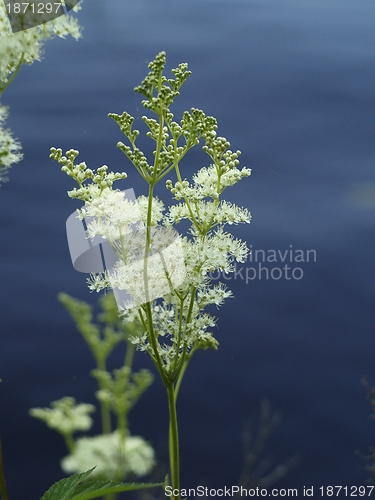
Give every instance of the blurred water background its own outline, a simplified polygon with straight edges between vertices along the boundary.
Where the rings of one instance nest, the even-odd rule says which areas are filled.
[[[137,196],[146,192],[146,186],[116,146],[122,134],[106,113],[127,110],[141,127],[141,96],[132,90],[147,74],[147,64],[161,49],[167,52],[167,70],[187,61],[194,75],[185,84],[173,110],[176,117],[192,106],[218,118],[219,130],[242,155],[242,164],[252,168],[252,176],[226,192],[229,199],[250,209],[254,220],[233,230],[258,251],[314,250],[309,262],[286,261],[298,279],[277,279],[282,261],[261,263],[269,270],[259,275],[259,262],[247,262],[249,281],[244,270],[228,283],[236,296],[219,311],[219,352],[198,352],[186,375],[179,401],[183,487],[193,487],[202,484],[216,488],[236,484],[242,464],[242,425],[249,418],[255,430],[261,398],[266,397],[282,412],[282,421],[268,446],[275,465],[298,453],[302,464],[274,486],[290,488],[363,485],[369,475],[355,450],[365,451],[375,443],[375,423],[368,418],[371,410],[359,380],[366,374],[375,385],[374,279],[375,225],[375,3],[371,0],[186,0],[86,0],[78,17],[84,28],[84,39],[47,42],[44,60],[24,68],[2,98],[10,108],[9,125],[22,142],[25,159],[10,171],[10,181],[0,190],[0,274],[1,278],[0,369],[0,423],[11,499],[34,500],[62,475],[58,461],[66,454],[61,437],[27,414],[29,407],[47,406],[49,402],[69,394],[80,401],[93,402],[94,382],[87,373],[93,366],[88,349],[55,296],[61,291],[95,304],[98,297],[88,292],[84,275],[74,271],[69,257],[64,222],[78,205],[65,195],[74,185],[49,158],[49,147],[75,148],[92,169],[107,164],[112,170],[125,170],[129,176],[123,188],[133,187]],[[167,403],[161,382],[156,380],[130,415],[131,432],[145,437],[155,446],[160,462],[167,461]],[[208,161],[198,149],[184,165],[183,175],[187,177]],[[137,354],[137,366],[151,366],[145,354]],[[149,154],[152,144],[139,141]]]

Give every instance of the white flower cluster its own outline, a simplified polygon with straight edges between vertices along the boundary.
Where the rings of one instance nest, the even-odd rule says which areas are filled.
[[[224,200],[217,205],[211,202],[203,200],[194,203],[189,211],[188,206],[184,203],[177,204],[170,208],[167,220],[171,223],[178,223],[183,219],[187,219],[191,221],[195,220],[201,225],[210,223],[212,227],[221,224],[227,224],[250,223],[251,217],[250,213],[246,208],[242,208]]]
[[[133,473],[137,476],[143,476],[150,472],[155,463],[153,448],[143,439],[137,436],[126,436],[124,439],[117,430],[110,434],[101,435],[93,437],[85,437],[81,438],[76,441],[76,448],[74,452],[66,457],[61,462],[61,467],[67,473],[81,473],[96,466],[90,477],[103,477],[106,479],[118,480],[123,479]]]
[[[30,415],[44,421],[50,428],[54,429],[63,435],[70,435],[77,431],[86,431],[91,428],[93,421],[89,414],[95,411],[95,407],[90,404],[76,404],[75,399],[71,397],[65,397],[51,403],[51,408],[34,408],[29,410]]]
[[[212,315],[202,312],[204,308],[212,304],[218,307],[223,304],[226,298],[232,297],[232,293],[222,284],[211,286],[208,274],[216,269],[229,273],[234,271],[233,261],[244,262],[248,251],[246,244],[227,233],[221,227],[217,230],[204,238],[181,238],[182,249],[184,257],[184,264],[185,278],[181,285],[164,296],[162,303],[153,303],[152,310],[155,332],[159,339],[160,345],[160,355],[167,371],[171,368],[174,359],[180,359],[181,353],[180,349],[181,343],[185,346],[186,352],[202,347],[211,347],[216,348],[218,343],[207,329],[215,327],[215,319]],[[145,350],[152,354],[153,350],[146,332],[136,337],[132,337],[131,340],[139,350]],[[196,288],[196,294],[194,302],[185,302],[180,299],[187,296]],[[124,314],[124,320],[133,318],[130,311]],[[177,320],[181,316],[181,323]]]
[[[216,324],[215,318],[211,315],[206,313],[201,313],[196,303],[193,310],[194,317],[190,322],[184,322],[182,330],[176,320],[178,312],[177,308],[169,304],[164,299],[164,304],[157,305],[153,303],[152,310],[155,331],[158,338],[159,346],[159,354],[163,362],[164,367],[167,372],[173,369],[174,362],[180,359],[181,355],[180,348],[181,341],[184,345],[187,353],[194,349],[211,347],[217,349],[218,343],[208,328],[213,328]],[[153,356],[153,350],[146,333],[130,339],[140,351],[146,351]],[[222,300],[218,299],[218,295],[215,290],[213,300],[217,303],[221,303],[225,300],[223,295]],[[225,298],[231,296],[231,292],[226,292]],[[187,316],[187,309],[185,313]]]
[[[153,197],[150,225],[154,226],[161,222],[163,218],[163,213],[165,209],[164,203],[156,197]],[[148,206],[148,198],[145,196],[139,196],[137,199],[137,203],[140,213],[141,220],[145,225],[147,224]]]
[[[112,287],[120,290],[124,290],[131,296],[131,300],[123,303],[123,309],[140,305],[161,297],[171,292],[172,289],[178,286],[184,281],[185,275],[185,269],[183,257],[183,248],[181,242],[177,235],[173,240],[173,234],[162,228],[152,237],[152,243],[151,248],[156,250],[159,246],[163,248],[160,252],[155,253],[146,259],[144,259],[141,251],[142,247],[145,248],[146,233],[138,231],[127,246],[127,255],[132,255],[132,259],[119,259],[114,267],[110,270],[110,280]],[[134,256],[143,257],[133,261]]]
[[[41,58],[44,42],[56,35],[63,38],[70,35],[77,40],[81,37],[81,29],[77,21],[73,16],[67,15],[63,15],[39,26],[15,33],[12,32],[5,5],[5,2],[0,2],[0,92],[7,83],[11,74],[18,70],[21,64],[30,64],[36,60],[40,60]],[[74,9],[76,12],[80,8],[79,4]]]
[[[21,149],[21,145],[18,140],[14,139],[10,130],[4,127],[6,120],[8,116],[8,108],[0,104],[0,182],[7,180],[5,176],[10,166],[20,161],[23,155],[20,153]]]
[[[187,272],[187,279],[183,285],[188,288],[192,286],[199,287],[205,283],[207,275],[217,269],[226,273],[233,272],[234,268],[233,261],[244,262],[248,251],[246,244],[240,240],[235,238],[229,233],[225,232],[220,226],[217,231],[211,233],[204,238],[194,238],[190,239],[186,238],[184,247],[185,253]]]
[[[104,189],[101,195],[97,194],[97,197],[91,192],[92,199],[86,203],[82,209],[78,211],[80,219],[85,219],[87,223],[87,230],[88,236],[93,240],[97,234],[112,242],[123,239],[122,237],[129,237],[132,233],[132,226],[137,225],[140,220],[140,212],[137,204],[125,197],[121,191],[108,189]]]
[[[251,169],[244,167],[241,170],[237,168],[238,160],[229,162],[230,166],[222,165],[219,173],[217,166],[213,165],[201,168],[193,177],[193,186],[186,180],[182,182],[178,181],[173,188],[171,181],[167,181],[167,188],[171,190],[177,200],[187,198],[195,202],[202,200],[207,197],[218,199],[220,195],[227,187],[232,186],[243,178],[248,177],[251,173]],[[238,155],[241,153],[238,151],[232,154]]]
[[[163,205],[159,200],[155,199],[154,208],[151,214],[151,224],[148,241],[146,233],[147,211],[147,199],[141,198],[140,204],[125,197],[123,193],[113,189],[104,189],[101,195],[94,197],[91,191],[91,200],[86,202],[85,207],[78,211],[80,219],[86,219],[87,229],[87,236],[93,240],[97,237],[108,240],[118,256],[117,262],[107,271],[106,276],[102,283],[106,287],[109,281],[115,293],[119,307],[123,309],[143,304],[169,293],[173,287],[179,286],[184,280],[185,276],[182,243],[176,232],[171,227],[155,226],[162,217]],[[126,297],[121,300],[116,290],[126,291]],[[90,285],[97,289],[102,287],[95,277],[95,284]]]

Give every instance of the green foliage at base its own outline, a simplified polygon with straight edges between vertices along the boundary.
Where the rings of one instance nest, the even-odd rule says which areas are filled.
[[[163,486],[163,483],[128,483],[109,481],[85,481],[85,480],[95,468],[80,474],[75,474],[67,478],[62,479],[51,486],[46,493],[42,496],[40,500],[89,500],[97,498],[107,494],[116,493]]]

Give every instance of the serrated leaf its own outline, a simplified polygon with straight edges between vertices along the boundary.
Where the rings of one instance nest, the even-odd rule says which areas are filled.
[[[112,493],[117,493],[136,490],[163,486],[165,483],[127,483],[108,481],[86,481],[78,486],[75,491],[75,495],[69,500],[90,500]]]
[[[93,471],[95,467],[85,472],[80,474],[75,474],[67,478],[65,478],[53,484],[41,498],[40,500],[71,500],[75,494],[78,484],[86,478]]]

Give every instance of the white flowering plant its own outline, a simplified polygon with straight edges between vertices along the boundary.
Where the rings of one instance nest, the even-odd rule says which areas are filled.
[[[148,370],[132,371],[132,365],[135,348],[128,337],[135,332],[136,325],[130,323],[124,324],[119,318],[115,299],[111,293],[102,297],[100,301],[103,312],[98,316],[98,323],[92,322],[92,307],[61,292],[59,299],[67,309],[76,323],[78,329],[87,343],[96,361],[96,369],[92,371],[93,377],[97,379],[99,388],[96,395],[100,403],[101,411],[102,434],[97,436],[76,437],[76,432],[88,432],[94,423],[91,415],[96,409],[93,404],[77,403],[73,397],[66,397],[52,402],[49,408],[34,408],[29,411],[30,415],[43,421],[63,436],[69,453],[61,462],[62,469],[70,476],[57,482],[42,496],[41,500],[87,500],[101,497],[105,500],[115,500],[119,493],[155,487],[160,487],[163,483],[122,482],[127,480],[145,476],[152,470],[155,464],[154,449],[142,437],[129,435],[128,414],[143,393],[153,381],[153,376]],[[114,348],[125,343],[127,347],[123,367],[110,373],[107,369],[107,361]],[[0,441],[0,500],[9,500],[5,476]],[[116,417],[116,430],[112,430],[111,412]]]
[[[189,362],[196,351],[209,348],[217,349],[218,343],[211,329],[216,325],[216,318],[206,310],[210,305],[221,306],[232,294],[223,283],[212,283],[210,273],[217,269],[226,273],[234,272],[234,262],[244,262],[248,252],[246,244],[232,235],[227,229],[228,225],[250,222],[251,216],[248,210],[222,199],[223,191],[251,174],[250,169],[239,166],[240,151],[231,151],[229,142],[223,137],[217,136],[217,120],[196,108],[184,112],[179,122],[175,121],[170,108],[184,83],[191,73],[186,62],[171,70],[174,77],[168,78],[163,74],[167,55],[161,51],[149,65],[150,71],[136,91],[144,96],[143,107],[154,116],[141,117],[148,128],[147,136],[156,144],[150,161],[135,143],[140,131],[133,129],[134,118],[126,112],[108,115],[117,122],[127,139],[127,145],[119,141],[118,145],[147,184],[148,194],[132,204],[119,190],[112,188],[115,181],[126,178],[126,174],[109,172],[106,164],[96,170],[89,169],[85,162],[75,163],[79,152],[72,149],[63,154],[61,149],[51,148],[51,157],[60,163],[63,171],[78,183],[78,187],[68,192],[69,196],[83,201],[86,205],[76,213],[78,218],[85,221],[87,238],[94,242],[97,237],[111,246],[118,260],[102,272],[94,274],[88,279],[89,289],[98,291],[113,287],[123,324],[138,324],[137,331],[129,338],[136,348],[149,354],[167,391],[170,421],[169,434],[170,480],[174,500],[180,500],[180,480],[179,447],[176,402],[181,384]],[[201,142],[210,162],[188,180],[180,164],[190,150]],[[175,202],[168,208],[154,195],[155,187],[163,179]],[[174,228],[182,221],[188,221],[189,228],[185,235],[177,235]]]
[[[4,91],[14,80],[23,65],[29,65],[36,61],[41,61],[45,41],[57,36],[64,38],[69,35],[78,40],[81,36],[81,29],[76,18],[71,15],[63,15],[40,25],[13,33],[6,9],[6,2],[0,0],[0,100]],[[14,138],[10,130],[5,127],[5,122],[8,116],[8,108],[0,103],[0,185],[8,180],[7,174],[11,166],[17,163],[22,159],[20,142]],[[78,3],[73,10],[78,11],[81,7]],[[64,0],[60,1],[65,4]]]
[[[74,398],[66,397],[51,403],[50,408],[34,408],[29,411],[30,415],[43,421],[63,436],[69,453],[61,462],[62,469],[67,473],[80,474],[92,469],[91,478],[104,481],[120,481],[134,477],[141,477],[148,474],[155,464],[154,450],[141,436],[132,436],[129,431],[128,414],[143,393],[153,381],[153,376],[149,370],[143,369],[137,372],[132,369],[135,347],[128,338],[135,334],[137,326],[133,323],[124,323],[120,320],[113,292],[103,295],[100,300],[102,311],[94,322],[91,306],[64,293],[60,293],[58,298],[70,314],[83,338],[87,344],[96,362],[96,367],[91,373],[98,383],[98,390],[96,396],[100,404],[100,410],[102,435],[93,436],[75,437],[76,432],[88,432],[94,423],[91,415],[95,410],[95,405],[83,403],[77,404]],[[123,366],[110,372],[108,368],[108,360],[114,350],[125,345],[125,353]],[[115,416],[115,430],[113,430],[113,419],[111,415]],[[106,495],[105,499],[114,497]]]

